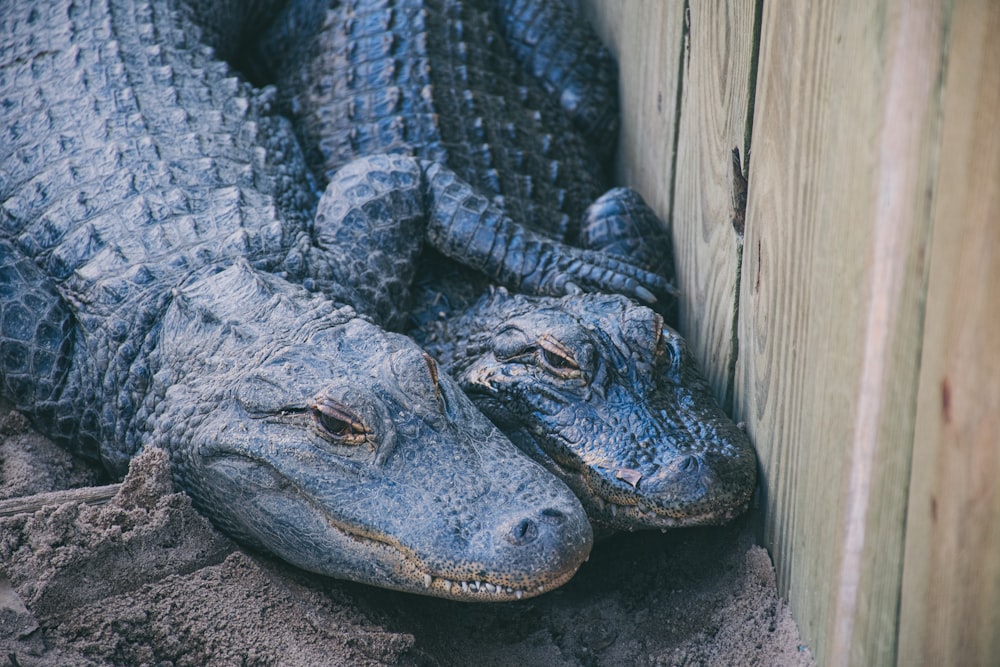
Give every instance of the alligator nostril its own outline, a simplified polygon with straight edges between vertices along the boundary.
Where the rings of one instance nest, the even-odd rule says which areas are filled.
[[[507,540],[513,544],[519,546],[530,543],[536,539],[538,535],[538,527],[536,523],[529,519],[523,519],[514,526],[507,535]]]
[[[567,517],[563,512],[553,508],[546,508],[541,511],[542,520],[547,523],[554,525],[560,525],[566,521]]]
[[[678,467],[682,472],[692,473],[698,471],[700,467],[698,459],[693,456],[686,456],[680,463]]]

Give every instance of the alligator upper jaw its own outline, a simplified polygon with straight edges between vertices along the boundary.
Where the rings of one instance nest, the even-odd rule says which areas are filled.
[[[591,544],[589,540],[580,543],[562,553],[558,563],[549,563],[550,568],[547,572],[531,566],[518,572],[516,567],[505,573],[489,572],[489,566],[480,563],[456,561],[449,564],[447,577],[411,550],[404,547],[390,536],[373,534],[370,530],[341,524],[326,514],[328,527],[337,536],[333,541],[351,545],[364,553],[365,557],[380,564],[380,575],[368,577],[361,575],[352,578],[360,582],[401,591],[460,601],[479,602],[502,602],[526,599],[556,588],[570,580],[589,555]],[[471,574],[462,577],[463,572]]]
[[[344,502],[335,502],[302,486],[298,480],[265,468],[266,462],[236,455],[215,455],[206,461],[207,480],[215,498],[207,498],[196,491],[193,496],[214,504],[213,517],[225,513],[224,521],[241,527],[247,543],[270,552],[299,567],[320,574],[401,591],[463,601],[488,602],[514,601],[529,598],[553,589],[568,581],[588,557],[593,541],[592,531],[580,505],[575,516],[569,514],[544,544],[542,538],[520,550],[506,540],[511,525],[524,519],[523,507],[499,512],[493,517],[477,516],[481,523],[475,547],[458,548],[448,541],[449,531],[434,521],[442,515],[430,509],[419,517],[429,525],[398,534],[377,528],[376,521],[365,522],[357,507],[370,507],[354,499],[354,512],[343,512]],[[240,502],[224,502],[240,495]],[[252,487],[251,480],[265,482]],[[396,512],[409,512],[402,505]],[[544,512],[531,515],[544,518]],[[502,505],[501,499],[492,505]]]

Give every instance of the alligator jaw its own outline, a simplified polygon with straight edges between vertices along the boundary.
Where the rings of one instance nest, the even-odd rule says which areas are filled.
[[[597,527],[628,531],[658,529],[662,531],[677,528],[724,524],[746,511],[752,496],[753,485],[745,483],[738,485],[728,484],[715,480],[702,485],[701,502],[697,502],[699,497],[689,493],[671,492],[661,489],[659,493],[637,488],[642,483],[641,478],[634,484],[624,480],[620,470],[606,470],[596,466],[560,466],[546,456],[545,466],[568,485],[581,501],[592,523]],[[537,458],[542,450],[535,445],[530,449]],[[721,499],[719,490],[725,492],[726,498]]]
[[[681,512],[667,513],[647,503],[631,505],[621,504],[595,496],[588,497],[584,504],[585,508],[594,523],[601,526],[616,529],[632,531],[643,529],[658,529],[664,531],[675,528],[725,524],[747,510],[750,498],[749,494],[745,501],[732,504],[721,509],[708,510],[698,514]]]
[[[431,573],[427,567],[389,543],[352,534],[353,538],[365,543],[367,548],[373,551],[381,551],[385,560],[398,559],[398,565],[395,571],[397,576],[392,583],[373,581],[369,583],[406,592],[415,593],[459,601],[474,602],[507,602],[530,598],[556,588],[570,580],[587,557],[589,549],[568,569],[562,572],[546,574],[539,573],[533,578],[520,583],[515,587],[503,582],[503,577],[487,573],[477,579],[452,579]]]
[[[434,516],[445,512],[432,513],[428,518],[426,531],[416,530],[393,536],[375,527],[344,519],[342,514],[284,475],[260,473],[272,463],[236,456],[216,456],[207,461],[208,487],[231,498],[242,494],[241,505],[225,505],[225,511],[237,510],[235,524],[254,529],[237,538],[251,546],[263,548],[304,569],[328,576],[332,575],[385,588],[462,601],[500,602],[527,599],[568,582],[589,555],[593,536],[581,507],[577,517],[566,516],[567,530],[557,532],[540,553],[528,553],[524,560],[504,539],[510,528],[509,512],[503,512],[481,531],[489,534],[482,542],[487,545],[501,544],[501,549],[454,551],[454,555],[434,551],[434,545],[445,543],[441,537],[424,541],[422,533],[435,531]],[[207,499],[194,488],[196,504],[210,504],[210,513],[217,518],[221,508],[218,499]],[[515,520],[523,515],[524,507],[516,506]],[[266,482],[254,490],[249,480]],[[485,512],[479,512],[479,521],[490,522]],[[543,518],[545,513],[528,511],[534,516]],[[416,542],[408,547],[404,542],[408,539]],[[575,530],[574,525],[584,526],[585,530]]]
[[[331,518],[329,526],[347,538],[357,542],[371,553],[379,552],[382,562],[393,563],[394,578],[390,581],[370,581],[375,585],[402,591],[461,601],[482,602],[502,602],[526,599],[556,588],[569,581],[589,555],[590,543],[580,543],[575,555],[566,561],[562,568],[551,571],[538,571],[526,572],[516,580],[498,573],[484,572],[480,566],[470,563],[452,565],[453,569],[479,573],[476,578],[456,578],[443,576],[412,552],[387,536],[376,536],[366,530],[337,524]]]

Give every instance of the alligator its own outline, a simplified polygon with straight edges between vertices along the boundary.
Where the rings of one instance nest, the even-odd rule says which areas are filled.
[[[567,487],[519,450],[476,410],[451,378],[414,342],[358,314],[373,310],[360,291],[333,283],[338,255],[323,243],[333,231],[316,211],[321,198],[288,121],[276,113],[273,89],[254,89],[202,44],[190,11],[176,0],[48,0],[0,6],[0,393],[50,438],[121,476],[138,450],[157,446],[169,452],[174,481],[216,525],[240,541],[312,572],[400,590],[465,600],[515,600],[566,582],[588,555],[593,533],[582,507]],[[665,282],[625,262],[537,237],[508,221],[493,234],[501,242],[527,238],[534,254],[526,260],[523,246],[466,261],[520,288],[558,295],[572,288],[662,290]],[[450,223],[458,211],[486,200],[446,168],[413,158],[397,158],[412,181],[411,218],[443,252],[470,247],[468,231]],[[481,209],[484,229],[504,220],[492,203]]]
[[[350,191],[337,181],[364,179],[362,157],[394,152],[446,164],[497,202],[507,216],[548,237],[625,256],[663,276],[673,275],[669,238],[659,220],[635,191],[617,187],[603,194],[602,157],[614,142],[617,119],[614,62],[587,27],[557,2],[445,0],[292,0],[267,28],[242,65],[259,80],[275,83],[283,107],[292,118],[310,164],[338,209],[322,212],[346,256],[365,259],[339,264],[351,270],[336,279],[365,291],[370,315],[390,329],[405,330],[434,355],[476,403],[510,438],[577,492],[596,527],[633,530],[725,522],[747,507],[755,482],[755,453],[745,434],[726,416],[689,356],[680,337],[650,308],[616,296],[572,295],[560,298],[516,295],[486,288],[490,278],[444,260],[434,250],[421,252],[422,236],[393,221],[398,211],[393,190],[348,206]],[[632,295],[670,309],[670,295],[633,290]],[[474,241],[488,250],[495,238],[477,229]],[[369,163],[377,174],[392,169],[383,157]],[[471,225],[480,219],[471,212],[461,223]]]

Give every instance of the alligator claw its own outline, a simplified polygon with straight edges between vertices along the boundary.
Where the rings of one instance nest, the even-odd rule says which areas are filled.
[[[568,274],[572,279],[563,281],[557,277],[553,282],[557,289],[550,289],[545,286],[546,281],[543,277],[535,283],[529,278],[520,285],[520,289],[526,292],[555,295],[574,294],[586,291],[617,293],[629,296],[648,304],[658,304],[663,297],[675,299],[679,291],[663,277],[643,269],[624,259],[596,251],[580,249],[551,241],[547,251],[557,258],[553,267],[541,267],[540,274],[551,273],[557,276]]]
[[[647,302],[645,303],[653,304],[657,302],[657,299],[654,294],[645,288],[641,286],[637,286],[634,291],[634,296],[642,301]]]

